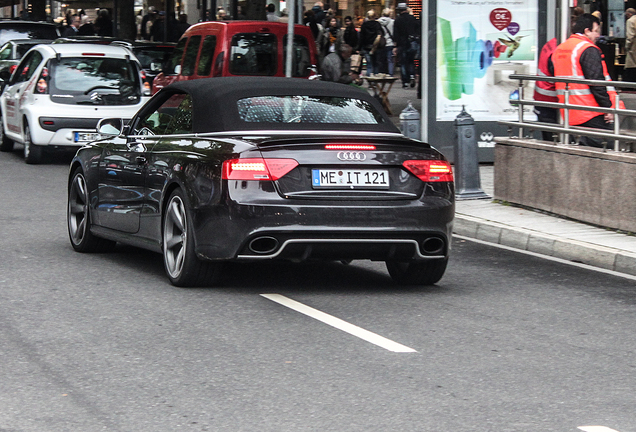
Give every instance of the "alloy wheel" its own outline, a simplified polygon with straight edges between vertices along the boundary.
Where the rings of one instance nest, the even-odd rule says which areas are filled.
[[[187,216],[184,204],[180,196],[174,194],[168,204],[164,222],[163,249],[165,263],[167,271],[171,277],[176,278],[180,275],[183,270],[188,245],[187,224]]]
[[[69,193],[68,210],[68,217],[69,231],[71,239],[75,245],[80,245],[84,239],[87,231],[87,226],[89,214],[88,197],[85,179],[82,174],[77,174],[73,179]]]

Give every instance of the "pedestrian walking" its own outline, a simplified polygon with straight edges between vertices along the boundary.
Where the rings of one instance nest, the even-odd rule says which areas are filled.
[[[394,55],[393,51],[395,47],[393,36],[394,28],[394,20],[391,16],[392,10],[387,8],[383,10],[382,15],[378,20],[382,27],[384,37],[386,42],[384,47],[379,54],[379,72],[394,76]]]
[[[625,48],[626,56],[625,65],[622,77],[623,81],[636,82],[636,9],[632,8],[629,8],[624,12],[627,19],[625,28],[626,32]]]
[[[406,3],[398,3],[396,10],[399,14],[396,18],[394,24],[394,39],[395,45],[394,52],[397,56],[401,69],[402,88],[415,87],[415,61],[420,51],[420,37],[421,29],[418,20],[408,12]]]
[[[360,54],[364,56],[366,64],[366,75],[369,76],[378,72],[377,64],[378,52],[378,40],[382,35],[382,27],[378,21],[374,10],[369,10],[367,13],[367,20],[361,25],[360,32],[359,45],[358,47]]]

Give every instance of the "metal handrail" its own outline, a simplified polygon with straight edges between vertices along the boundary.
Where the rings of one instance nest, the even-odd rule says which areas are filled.
[[[636,83],[616,81],[594,80],[575,78],[536,76],[538,75],[511,74],[508,78],[519,80],[519,99],[510,102],[511,104],[519,106],[519,121],[498,121],[498,124],[510,126],[510,132],[514,127],[519,127],[519,137],[524,137],[523,128],[559,133],[559,142],[569,143],[571,135],[582,135],[608,139],[614,141],[614,151],[620,151],[620,141],[631,144],[636,142],[636,131],[631,135],[620,132],[620,119],[624,117],[636,117],[636,110],[622,109],[618,108],[620,100],[620,92],[617,90],[614,108],[592,107],[577,105],[569,103],[569,84],[584,84],[590,86],[599,86],[632,89],[636,90]],[[547,102],[523,99],[524,80],[534,81],[561,82],[566,83],[564,103],[556,102]],[[571,126],[569,122],[569,109],[605,113],[610,113],[614,115],[614,132],[603,132],[603,129],[599,129]],[[546,123],[535,121],[524,121],[524,106],[537,106],[564,109],[563,124]]]

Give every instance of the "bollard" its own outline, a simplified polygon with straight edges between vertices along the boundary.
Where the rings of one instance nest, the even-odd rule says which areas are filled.
[[[456,197],[458,200],[463,199],[475,199],[490,198],[481,188],[480,181],[479,166],[474,119],[465,110],[463,105],[462,110],[455,120],[457,142],[455,148],[454,168]]]
[[[419,140],[421,139],[420,126],[420,113],[412,106],[411,101],[408,101],[407,107],[403,110],[399,116],[400,120],[400,127],[403,134],[407,137]]]

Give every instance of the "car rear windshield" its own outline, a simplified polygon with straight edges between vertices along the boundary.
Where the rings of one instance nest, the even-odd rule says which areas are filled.
[[[277,63],[276,36],[271,34],[243,33],[234,35],[232,39],[229,70],[232,75],[276,75]]]
[[[384,120],[382,116],[368,101],[352,98],[338,97],[284,96],[260,96],[240,99],[238,103],[239,118],[245,122],[268,123],[354,124],[381,124]]]
[[[56,39],[58,35],[54,26],[45,24],[27,23],[5,23],[0,25],[0,46],[10,40],[21,39]]]
[[[132,61],[125,59],[102,57],[89,58],[83,57],[68,57],[70,58],[52,59],[50,65],[50,94],[53,102],[69,104],[108,105],[130,105],[139,103],[141,93],[138,69]]]

